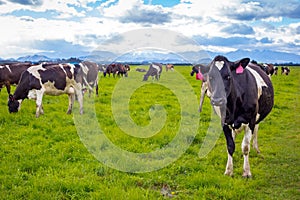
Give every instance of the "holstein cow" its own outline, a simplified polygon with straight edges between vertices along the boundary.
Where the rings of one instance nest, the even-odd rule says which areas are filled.
[[[288,67],[281,67],[281,74],[284,75],[289,75],[290,71],[290,68]]]
[[[192,70],[190,74],[192,77],[195,73],[196,75],[196,79],[198,80],[202,80],[200,94],[200,100],[199,107],[198,111],[201,112],[202,112],[202,108],[204,100],[205,94],[210,98],[210,94],[208,90],[208,88],[207,81],[204,81],[204,80],[200,71],[201,66],[202,68],[205,67],[205,66],[201,64],[197,64],[192,67]]]
[[[33,65],[30,63],[9,63],[5,64],[1,64],[0,67],[0,90],[5,84],[7,91],[7,92],[10,96],[10,85],[14,84],[18,84],[19,81],[22,73],[28,69],[28,68]]]
[[[84,74],[83,76],[83,80],[84,86],[88,87],[89,95],[90,96],[93,91],[94,86],[96,89],[96,94],[98,97],[98,77],[99,67],[97,63],[89,61],[84,61],[79,64],[81,67]]]
[[[158,79],[159,81],[162,70],[162,64],[156,63],[152,63],[149,67],[148,71],[147,72],[144,76],[143,81],[147,81],[149,76],[153,77],[152,78],[152,80],[154,76],[157,81]]]
[[[166,64],[166,70],[168,73],[168,70],[174,71],[174,65],[172,64]]]
[[[277,75],[278,73],[278,67],[276,65],[274,68],[274,75]]]
[[[275,71],[274,66],[273,64],[261,63],[260,64],[258,63],[254,60],[253,60],[250,62],[258,66],[270,77],[274,74]]]
[[[235,138],[236,134],[244,130],[245,133],[242,144],[242,151],[244,156],[243,177],[251,177],[249,160],[250,142],[253,134],[253,147],[259,152],[257,141],[258,124],[269,114],[272,109],[274,102],[274,93],[272,84],[269,77],[256,64],[249,63],[250,59],[246,58],[233,62],[229,61],[225,56],[216,56],[213,60],[207,67],[200,69],[208,85],[208,89],[211,94],[211,103],[214,107],[214,109],[219,109],[221,121],[227,144],[228,158],[225,174],[228,175],[233,175],[233,159],[232,157],[235,150]]]
[[[70,64],[60,64],[43,66],[42,64],[28,68],[22,75],[20,81],[13,95],[9,95],[8,107],[10,113],[14,112],[18,112],[21,103],[25,98],[34,99],[36,100],[36,117],[38,117],[44,113],[42,103],[42,99],[44,94],[57,96],[63,94],[68,94],[69,98],[69,105],[67,113],[69,114],[71,113],[75,98],[75,93],[80,105],[80,114],[84,113],[83,112],[83,107],[82,84],[82,71],[81,67]]]

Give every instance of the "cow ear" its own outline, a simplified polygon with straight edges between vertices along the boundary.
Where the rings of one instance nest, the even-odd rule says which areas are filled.
[[[249,64],[250,60],[249,58],[244,58],[240,60],[234,62],[233,69],[235,69],[239,67],[240,66],[244,68]]]
[[[231,67],[232,72],[234,69],[236,73],[237,74],[242,74],[244,70],[245,67],[249,64],[250,60],[249,58],[243,58],[243,59],[236,61],[235,61]]]
[[[199,66],[200,71],[203,75],[208,73],[210,69],[210,67],[208,66],[204,66],[206,65],[199,64],[200,68]]]

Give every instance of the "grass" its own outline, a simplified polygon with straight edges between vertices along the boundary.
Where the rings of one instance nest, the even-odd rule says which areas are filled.
[[[300,68],[292,66],[290,75],[286,76],[280,75],[271,77],[275,90],[275,105],[270,115],[261,123],[259,133],[259,142],[261,154],[257,154],[253,149],[250,153],[250,163],[253,176],[250,180],[242,178],[242,165],[243,161],[240,146],[242,135],[238,135],[236,140],[237,146],[234,156],[234,177],[223,176],[227,159],[225,139],[222,133],[211,152],[205,158],[199,158],[198,154],[209,126],[211,110],[208,99],[205,100],[203,112],[199,121],[199,127],[195,136],[189,137],[192,143],[184,153],[176,160],[164,168],[146,173],[135,173],[118,171],[98,161],[86,148],[82,139],[78,135],[74,118],[78,112],[78,104],[74,110],[75,116],[66,114],[68,99],[65,95],[57,97],[45,96],[43,101],[45,114],[39,118],[35,119],[35,103],[29,100],[25,100],[19,113],[9,115],[7,107],[7,94],[4,88],[0,94],[0,157],[0,199],[164,199],[169,197],[162,196],[161,190],[164,186],[168,187],[176,199],[300,199],[300,125]],[[97,119],[106,137],[116,145],[125,150],[138,153],[148,153],[164,147],[175,137],[180,125],[181,117],[180,102],[169,88],[149,80],[147,84],[140,87],[133,93],[128,104],[130,116],[136,125],[143,126],[151,125],[151,115],[148,110],[154,109],[153,104],[162,104],[166,114],[166,119],[161,130],[153,136],[148,138],[138,138],[129,135],[118,126],[112,113],[111,100],[115,87],[121,79],[107,78],[100,77],[100,96],[92,98],[85,97],[84,105],[86,110],[95,106]],[[200,82],[189,76],[190,67],[174,67],[186,78],[199,99]],[[174,75],[170,72],[163,71],[160,83],[166,83]],[[128,79],[122,78],[123,82],[136,75],[142,81],[142,75],[133,69],[129,74]],[[83,120],[90,116],[87,112],[82,116]]]

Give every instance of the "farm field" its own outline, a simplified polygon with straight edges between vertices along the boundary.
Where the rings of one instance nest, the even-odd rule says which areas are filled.
[[[79,117],[78,102],[75,102],[74,115],[67,115],[68,97],[64,95],[56,97],[44,96],[43,103],[45,114],[35,119],[35,102],[31,100],[25,100],[20,111],[14,114],[8,114],[7,101],[8,96],[5,87],[0,93],[0,199],[164,199],[168,198],[179,199],[300,199],[300,71],[300,67],[291,67],[291,73],[287,76],[281,74],[272,77],[275,94],[275,104],[271,113],[260,125],[258,140],[261,153],[257,154],[252,148],[250,154],[250,164],[253,177],[249,179],[242,178],[242,170],[243,160],[240,146],[243,136],[239,134],[236,139],[236,150],[234,154],[234,177],[223,176],[227,159],[225,136],[221,133],[212,150],[204,157],[199,157],[199,151],[204,140],[211,120],[211,108],[208,98],[205,99],[202,113],[197,113],[200,93],[200,82],[190,76],[191,66],[175,66],[176,73],[163,71],[159,84],[149,78],[147,84],[142,85],[135,90],[128,101],[124,100],[124,107],[128,106],[131,118],[137,126],[144,127],[151,123],[151,111],[162,109],[153,105],[162,105],[167,114],[162,127],[151,137],[134,137],[129,135],[121,129],[117,123],[113,114],[111,99],[115,93],[117,85],[126,86],[126,81],[132,85],[132,79],[137,80],[137,84],[142,81],[143,74],[135,71],[136,66],[133,66],[127,78],[99,77],[99,97],[85,95],[84,100],[85,113]],[[168,86],[174,79],[177,71],[188,82],[197,98],[195,105],[189,106],[196,110],[196,134],[190,136],[190,145],[178,159],[166,166],[153,171],[137,173],[120,171],[110,167],[97,160],[97,156],[91,154],[86,146],[85,139],[80,130],[90,129],[92,135],[94,126],[85,119],[92,115],[91,110],[95,109],[95,116],[103,133],[113,144],[127,151],[137,153],[148,153],[167,146],[176,135],[181,126],[180,122],[185,114],[181,109],[182,103]],[[78,126],[78,120],[86,125],[82,128]],[[150,168],[155,167],[156,163],[148,163]],[[101,143],[101,148],[106,149],[105,143]],[[137,66],[144,69],[148,66]],[[122,101],[117,104],[122,105]]]

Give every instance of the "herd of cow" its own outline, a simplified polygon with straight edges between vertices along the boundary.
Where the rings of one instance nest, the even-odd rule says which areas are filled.
[[[251,177],[249,160],[250,142],[253,135],[253,147],[259,152],[257,140],[257,135],[259,123],[271,112],[274,102],[274,93],[270,75],[277,75],[278,68],[270,64],[260,64],[247,58],[232,62],[223,56],[217,56],[207,65],[195,65],[192,69],[191,75],[196,74],[196,78],[202,81],[199,111],[201,112],[204,98],[205,95],[209,97],[212,107],[219,116],[227,144],[228,157],[225,175],[233,175],[233,154],[235,150],[235,136],[242,131],[245,131],[244,138],[242,142],[242,150],[244,157],[244,166],[243,177]],[[67,94],[69,98],[68,114],[72,113],[72,109],[76,96],[80,106],[80,114],[83,114],[83,97],[84,91],[88,90],[90,95],[95,86],[96,89],[96,95],[98,95],[98,73],[101,68],[95,62],[84,61],[78,64],[62,63],[43,63],[35,65],[28,63],[9,63],[0,65],[0,89],[5,85],[9,95],[8,106],[9,112],[17,112],[20,108],[21,103],[25,98],[36,99],[36,118],[45,112],[43,110],[42,99],[44,94],[51,95],[56,95]],[[130,69],[129,65],[117,64],[111,64],[102,69],[104,76],[112,74],[114,76],[127,76]],[[142,81],[147,81],[149,76],[159,80],[162,70],[162,64],[156,63],[152,63],[149,67],[148,71],[137,68],[136,71],[146,72]],[[289,74],[291,70],[287,67],[282,67],[281,74]],[[17,84],[16,90],[11,95],[10,84]],[[167,64],[166,70],[173,70],[175,66]]]

